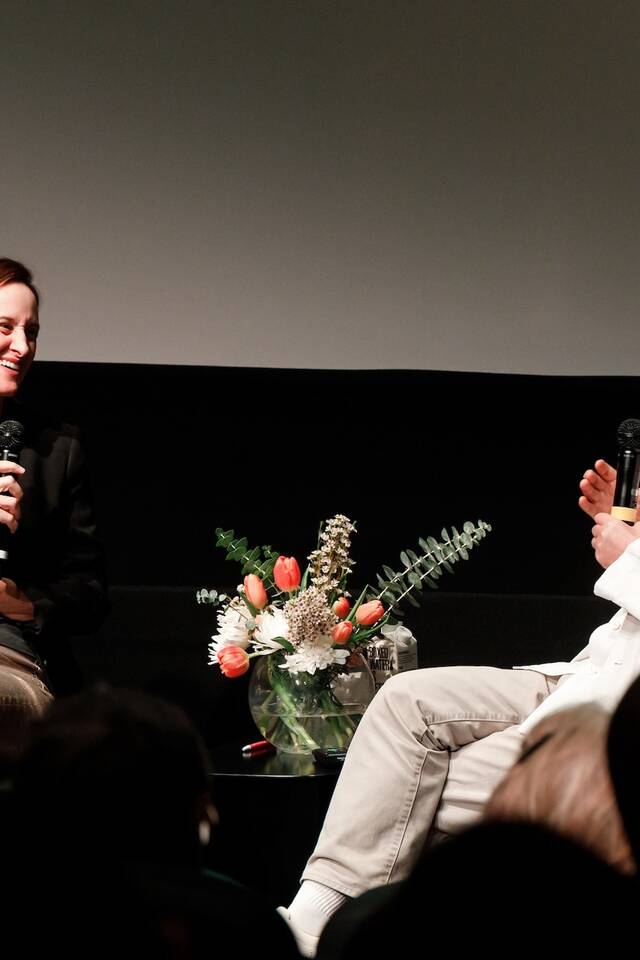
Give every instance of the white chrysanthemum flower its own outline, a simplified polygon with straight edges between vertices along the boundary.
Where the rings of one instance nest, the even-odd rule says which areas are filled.
[[[282,610],[272,607],[259,614],[256,618],[256,627],[254,635],[254,645],[256,650],[260,652],[270,652],[281,650],[282,646],[277,638],[287,638],[289,633],[289,624]]]
[[[297,648],[295,653],[285,656],[285,662],[281,667],[291,673],[307,672],[313,674],[318,670],[322,670],[335,664],[344,665],[350,655],[351,651],[345,648],[337,649],[331,646],[333,640],[327,636],[324,643],[302,644]]]
[[[214,637],[208,647],[209,658],[208,663],[210,665],[214,665],[218,664],[218,651],[223,647],[229,645]]]
[[[251,640],[249,630],[253,627],[254,621],[251,613],[243,601],[236,598],[222,611],[217,615],[218,627],[218,633],[212,637],[213,644],[211,645],[216,650],[225,645],[234,645],[246,650]]]

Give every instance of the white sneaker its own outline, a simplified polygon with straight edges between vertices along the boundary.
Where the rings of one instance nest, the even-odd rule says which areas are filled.
[[[276,911],[286,922],[293,934],[299,951],[302,956],[311,958],[315,957],[319,940],[319,936],[315,936],[299,928],[293,921],[287,908],[283,906],[279,906]]]

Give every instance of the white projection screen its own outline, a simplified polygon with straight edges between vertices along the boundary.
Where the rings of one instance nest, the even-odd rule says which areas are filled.
[[[598,0],[184,0],[2,0],[0,254],[26,261],[43,291],[41,357],[50,360],[317,368],[408,368],[546,374],[638,374],[640,159],[640,4]]]

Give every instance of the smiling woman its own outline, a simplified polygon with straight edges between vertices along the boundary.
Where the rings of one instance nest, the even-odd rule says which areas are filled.
[[[40,715],[53,696],[52,676],[67,633],[91,631],[100,622],[107,609],[104,581],[102,551],[96,539],[84,457],[75,428],[52,422],[18,404],[16,396],[35,356],[38,333],[40,297],[29,270],[22,263],[0,257],[0,419],[18,421],[25,430],[19,464],[0,458],[0,544],[3,556],[0,581],[0,768],[9,766],[20,753],[32,718]]]
[[[0,405],[4,397],[15,395],[35,356],[39,324],[38,316],[39,294],[33,285],[30,272],[20,263],[5,259],[0,262]]]

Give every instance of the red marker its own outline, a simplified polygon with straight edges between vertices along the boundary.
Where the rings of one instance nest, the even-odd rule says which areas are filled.
[[[248,744],[242,747],[242,754],[251,754],[261,752],[275,751],[276,748],[268,740],[263,740]]]

